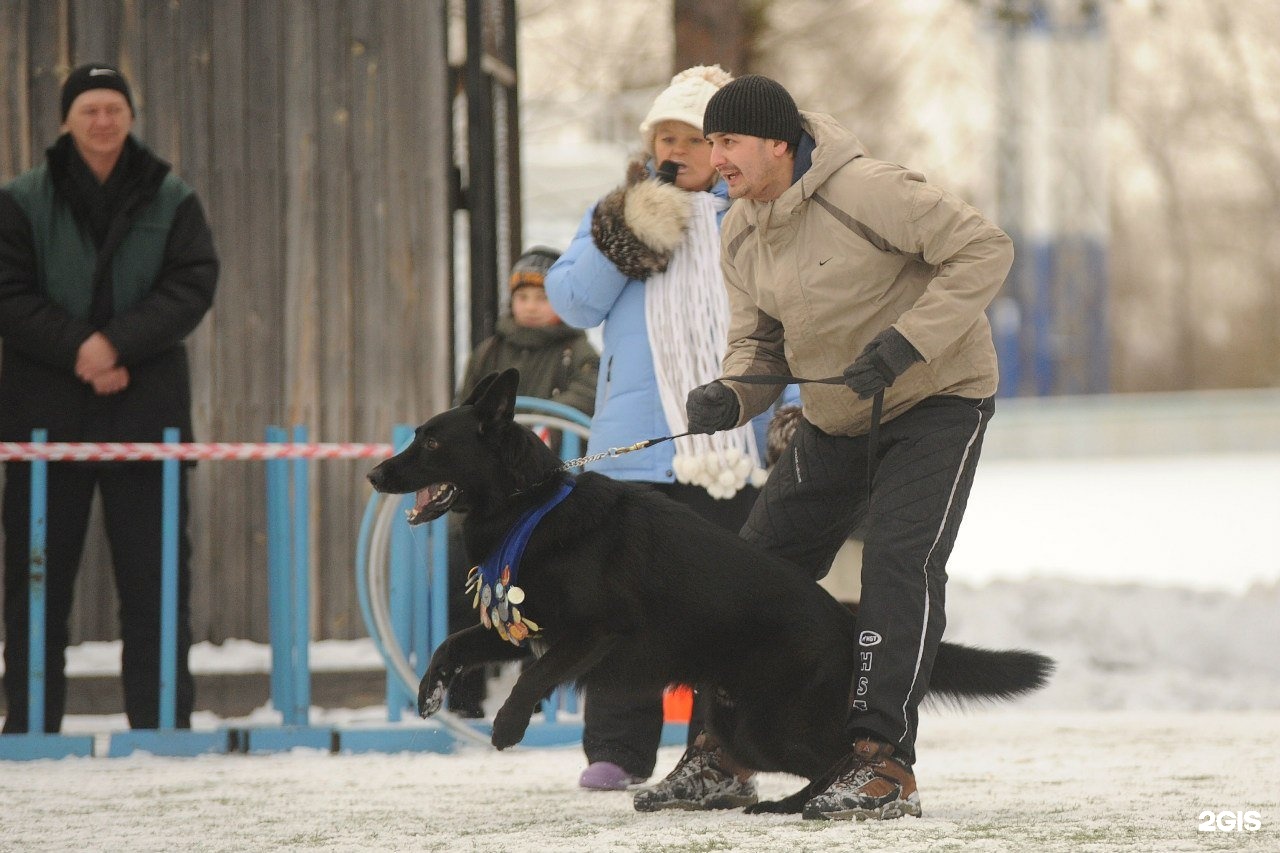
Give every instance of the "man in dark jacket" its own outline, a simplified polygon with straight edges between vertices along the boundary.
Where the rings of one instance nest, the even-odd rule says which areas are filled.
[[[17,177],[0,191],[0,440],[30,441],[32,428],[47,428],[50,441],[161,441],[165,427],[179,427],[183,441],[191,441],[189,366],[183,341],[211,307],[219,268],[211,233],[197,196],[131,134],[134,114],[129,84],[117,69],[96,63],[72,71],[61,90],[62,134],[47,151],[45,162]],[[58,732],[65,707],[65,650],[74,587],[95,487],[101,494],[121,617],[125,709],[132,728],[158,727],[162,463],[51,463],[48,476],[46,694],[44,732]],[[6,464],[3,515],[5,539],[5,733],[28,731],[28,595],[30,462]],[[190,643],[186,472],[181,481],[176,723],[189,728],[194,692],[186,657]]]

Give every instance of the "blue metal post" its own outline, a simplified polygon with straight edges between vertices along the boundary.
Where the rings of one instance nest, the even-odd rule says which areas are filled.
[[[293,459],[294,469],[294,535],[293,558],[294,567],[292,607],[294,623],[294,687],[293,694],[294,710],[292,723],[307,726],[309,719],[310,687],[309,654],[310,605],[309,590],[309,463],[305,458]],[[294,441],[300,444],[306,443],[308,439],[306,426],[296,425],[294,429]]]
[[[411,569],[413,549],[411,530],[400,520],[405,516],[398,512],[390,532],[387,573],[388,612],[396,644],[409,656],[412,650],[413,620],[412,600],[414,587]],[[410,696],[395,676],[389,670],[387,684],[388,721],[399,722],[404,708],[410,706],[416,697]],[[407,445],[413,438],[413,428],[406,425],[396,425],[393,430],[392,443],[397,450]],[[412,508],[414,499],[411,495],[399,499],[398,508],[403,509]]]
[[[425,556],[433,553],[438,528],[435,523],[411,528],[410,533],[415,565],[410,565],[411,597],[411,611],[410,616],[412,661],[417,672],[423,673],[433,648],[431,638],[431,615],[433,603],[430,573],[425,570],[430,559]],[[422,554],[425,558],[420,561],[415,558]]]
[[[46,618],[46,555],[47,505],[47,461],[34,459],[31,464],[30,513],[28,668],[28,733],[44,732],[45,704]],[[35,429],[32,433],[32,442],[42,444],[47,441],[47,429]]]
[[[163,464],[162,521],[162,553],[159,708],[159,728],[166,731],[175,729],[176,719],[176,664],[177,642],[179,501],[179,459],[165,459]],[[165,444],[177,444],[180,440],[180,431],[176,428],[165,428],[164,433]]]
[[[448,520],[447,514],[431,522],[431,540],[430,567],[431,593],[429,627],[429,653],[433,654],[449,635],[448,614],[448,601],[451,593],[460,594],[462,590],[451,590],[449,586]]]
[[[272,703],[285,722],[289,722],[294,705],[293,690],[294,684],[292,646],[293,633],[290,578],[292,562],[290,541],[288,463],[287,459],[271,459],[266,462],[267,500],[268,580],[269,632],[272,651],[271,690]],[[288,439],[285,430],[275,425],[266,428],[266,440],[271,443],[283,443]]]
[[[45,734],[45,715],[47,555],[47,460],[32,460],[30,469],[28,599],[28,694],[27,699],[28,721],[27,732],[0,737],[0,760],[60,758],[70,755],[89,756],[93,755],[94,737]],[[41,445],[47,441],[47,429],[33,429],[32,442]]]
[[[398,512],[390,532],[387,574],[388,612],[395,642],[407,656],[411,648],[411,582],[409,569],[412,551],[410,534],[403,522],[403,514]],[[388,696],[388,719],[393,722],[398,722],[402,711],[409,701],[404,688],[397,682],[389,682],[392,688]],[[398,499],[398,508],[402,510],[413,505],[413,496]]]

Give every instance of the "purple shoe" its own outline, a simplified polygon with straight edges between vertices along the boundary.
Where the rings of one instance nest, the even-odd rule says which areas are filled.
[[[585,789],[594,790],[624,790],[630,785],[644,781],[643,777],[634,776],[618,765],[605,761],[598,761],[590,764],[581,774],[579,780],[579,786]]]

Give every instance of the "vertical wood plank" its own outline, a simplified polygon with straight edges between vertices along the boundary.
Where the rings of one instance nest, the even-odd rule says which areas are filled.
[[[269,348],[271,339],[290,341],[288,286],[286,271],[288,209],[284,196],[283,165],[292,154],[282,146],[286,103],[282,99],[282,78],[290,72],[283,65],[283,21],[287,9],[308,4],[278,4],[251,2],[245,5],[244,71],[240,83],[243,93],[246,195],[239,205],[247,225],[247,276],[238,289],[244,297],[242,305],[258,327],[250,340],[261,340]],[[279,403],[288,359],[252,357],[246,365],[245,387],[236,391],[252,401],[267,401],[269,419],[278,423],[284,416]],[[267,639],[261,628],[267,621],[266,551],[262,546],[250,541],[246,569],[249,595],[246,615],[255,640]],[[247,479],[244,485],[249,518],[266,518],[264,481]]]
[[[207,3],[183,3],[176,6],[172,39],[176,101],[169,109],[176,123],[174,164],[182,178],[194,188],[210,221],[210,115],[208,110],[210,85],[210,17]],[[192,553],[191,615],[193,636],[203,639],[213,637],[213,624],[224,599],[221,570],[227,530],[216,527],[213,521],[214,508],[229,489],[233,471],[225,464],[198,464],[189,474]],[[213,376],[218,366],[215,356],[220,301],[227,288],[228,269],[224,261],[212,309],[187,341],[191,372],[193,430],[197,440],[211,440],[219,436],[213,426],[213,413],[230,401],[213,399]],[[215,246],[221,251],[225,244],[214,226]],[[250,516],[236,522],[251,528],[257,520]]]
[[[123,3],[97,0],[73,0],[69,4],[69,31],[70,61],[68,70],[86,62],[105,62],[121,66]]]
[[[352,88],[349,72],[352,45],[347,5],[329,2],[319,5],[316,26],[316,183],[320,202],[315,211],[319,239],[315,246],[318,272],[316,286],[324,309],[319,318],[319,333],[317,406],[318,424],[326,440],[361,440],[353,429],[352,408],[357,391],[351,382],[354,345],[353,318],[361,298],[354,266],[352,225],[358,203],[353,196],[353,179],[350,159],[352,126],[349,105]],[[319,502],[316,549],[317,627],[326,636],[349,637],[358,627],[358,609],[352,609],[354,586],[351,580],[352,526],[348,517],[350,482],[361,475],[359,463],[344,461],[323,465],[316,479],[322,494],[341,498]]]
[[[211,173],[209,209],[223,270],[217,300],[218,323],[213,347],[218,368],[213,378],[213,398],[217,404],[212,424],[214,436],[235,436],[237,440],[261,440],[261,430],[251,437],[241,434],[242,424],[265,423],[264,390],[251,387],[249,361],[269,357],[269,349],[256,357],[251,342],[266,342],[279,338],[279,327],[271,328],[262,323],[261,305],[269,302],[272,283],[249,280],[250,254],[254,241],[248,225],[248,207],[258,202],[246,179],[245,112],[245,16],[243,0],[224,0],[210,4],[211,41],[209,98]],[[261,638],[249,619],[254,594],[262,595],[253,560],[253,544],[243,522],[252,513],[251,493],[262,488],[248,478],[249,467],[224,465],[223,489],[212,509],[211,522],[216,529],[227,531],[216,571],[221,581],[222,609],[212,628],[218,638]]]
[[[0,3],[0,181],[6,182],[33,165],[32,150],[26,130],[30,124],[29,101],[27,94],[30,89],[27,43],[29,15],[26,0],[22,2]]]
[[[45,149],[58,137],[61,122],[59,100],[61,84],[70,69],[66,55],[66,0],[57,2],[29,4],[27,70],[29,125],[24,129],[30,152],[29,167],[43,158]]]
[[[286,235],[283,272],[286,340],[290,343],[284,359],[289,422],[308,425],[312,441],[323,440],[318,408],[320,329],[321,317],[329,306],[317,260],[317,208],[316,49],[316,11],[310,4],[299,4],[286,9],[283,87],[284,218]],[[309,526],[311,541],[312,634],[322,611],[324,584],[317,581],[315,574],[324,561],[317,543],[324,538],[326,525],[313,522]],[[317,500],[328,466],[312,465],[310,508],[323,510],[324,502]]]

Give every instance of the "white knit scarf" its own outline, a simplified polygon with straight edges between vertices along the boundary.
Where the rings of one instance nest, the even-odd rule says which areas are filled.
[[[708,192],[695,192],[684,242],[676,249],[666,271],[652,275],[645,286],[646,321],[661,403],[671,435],[687,431],[685,403],[689,390],[720,377],[722,352],[727,341],[728,305],[720,263],[720,240],[716,214],[730,203]],[[749,425],[712,434],[676,438],[673,468],[677,481],[702,486],[715,498],[730,499],[748,482],[760,486],[766,473],[758,467],[759,456],[753,430]]]

